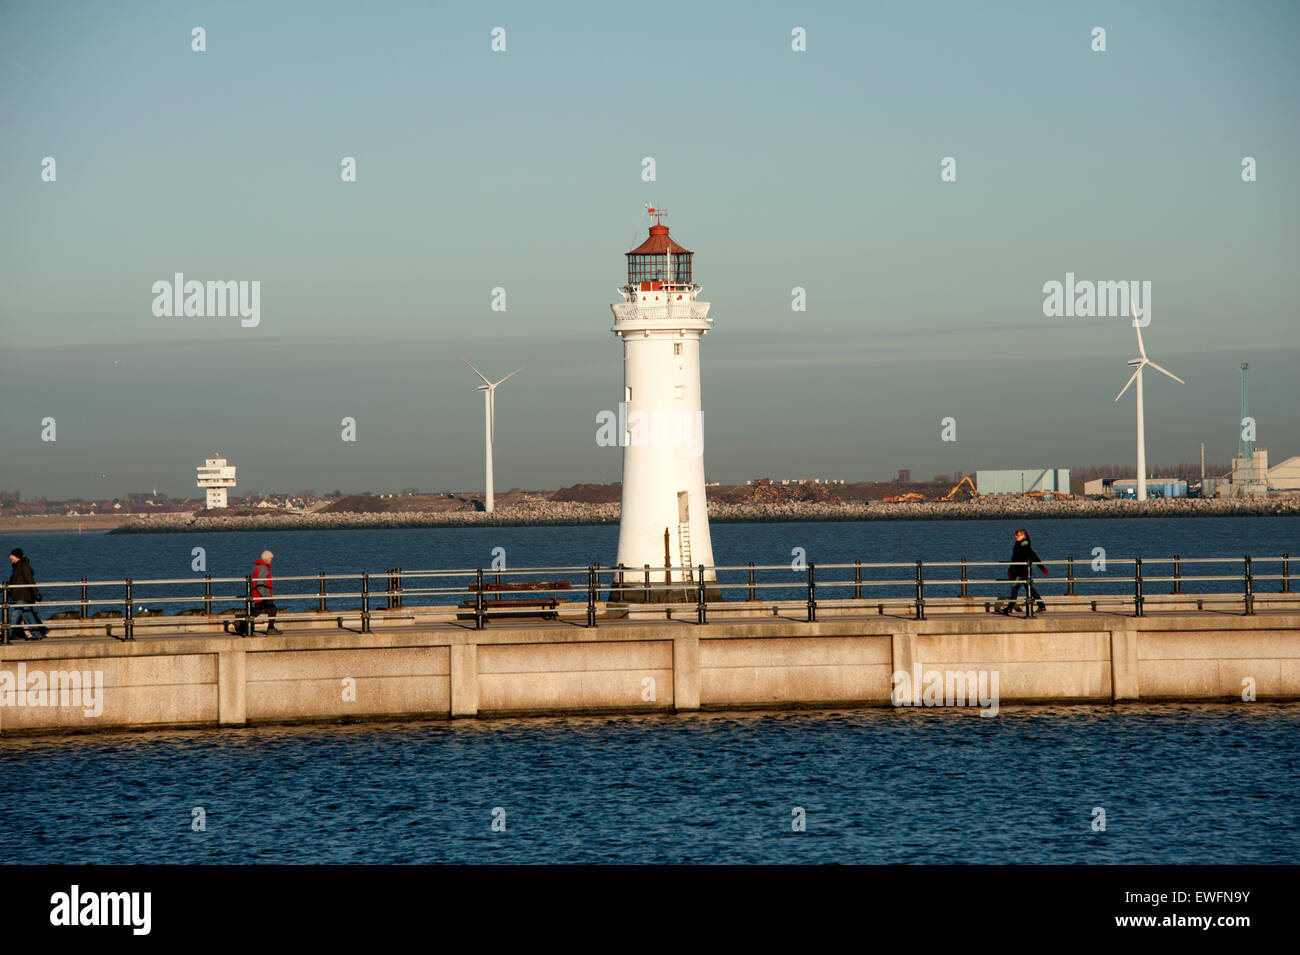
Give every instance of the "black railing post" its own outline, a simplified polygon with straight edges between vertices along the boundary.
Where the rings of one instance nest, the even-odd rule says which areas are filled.
[[[697,589],[697,622],[704,625],[707,621],[706,596],[704,581],[704,564],[698,565]]]
[[[252,588],[252,579],[251,575],[246,575],[245,580],[246,584],[244,602],[244,614],[247,630],[247,636],[253,636],[253,626],[254,622],[253,611]]]
[[[81,578],[80,597],[80,619],[84,620],[88,618],[88,593],[87,578]]]
[[[596,564],[591,564],[588,569],[587,608],[587,627],[596,627]]]
[[[815,562],[809,562],[808,567],[807,600],[807,618],[808,622],[816,622],[815,575]]]
[[[1248,555],[1244,557],[1244,602],[1246,615],[1253,615],[1254,609],[1253,579],[1251,561],[1251,557]]]
[[[0,645],[9,645],[10,614],[9,587],[7,582],[0,582],[0,618]]]
[[[318,611],[323,613],[327,612],[326,588],[325,581],[325,576],[322,572],[318,572]]]
[[[924,585],[922,560],[918,559],[915,563],[916,586],[915,605],[915,619],[920,620],[925,619],[924,614],[924,602],[923,589]]]
[[[362,594],[361,627],[361,633],[370,633],[370,609],[369,586],[369,577],[368,572],[362,572],[361,576]]]
[[[855,559],[855,578],[854,599],[861,600],[861,559]]]
[[[1144,616],[1142,578],[1142,559],[1139,557],[1135,559],[1134,583],[1135,609],[1135,616],[1140,617]]]
[[[125,609],[123,629],[124,635],[124,640],[134,640],[133,603],[133,584],[132,580],[129,576],[125,581]]]
[[[1074,557],[1070,555],[1067,559],[1067,596],[1075,596],[1075,576]]]
[[[748,601],[753,602],[756,600],[755,574],[755,566],[753,561],[749,561],[747,566],[748,576]]]
[[[644,602],[649,603],[651,591],[650,582],[650,568],[648,563],[644,565]]]
[[[386,600],[385,609],[389,610],[393,610],[393,570],[391,567],[386,573],[386,585],[385,596]]]
[[[211,573],[205,573],[204,596],[204,615],[210,617],[212,614]]]
[[[625,579],[625,565],[620,562],[617,566],[617,574],[616,576],[618,587],[616,592],[618,597],[613,596],[614,592],[611,593],[611,600],[626,601],[626,593],[624,589]]]
[[[1285,552],[1282,556],[1281,569],[1281,574],[1282,578],[1281,585],[1281,593],[1290,593],[1289,566],[1289,554]]]
[[[1175,555],[1173,559],[1173,575],[1174,579],[1171,594],[1178,595],[1182,594],[1181,587],[1181,575],[1180,562],[1181,560],[1179,555]]]
[[[968,592],[967,559],[963,556],[961,559],[960,581],[961,579],[960,594],[960,598],[968,598]]]
[[[484,630],[485,622],[484,588],[483,577],[483,572],[480,567],[476,572],[476,585],[475,612],[476,630]]]
[[[397,574],[396,579],[396,589],[397,593],[396,600],[396,606],[399,610],[404,608],[403,589],[404,591],[403,570],[400,566],[396,569]]]
[[[1033,618],[1034,604],[1034,598],[1033,578],[1032,574],[1033,570],[1032,563],[1027,560],[1025,565],[1026,573],[1026,588],[1025,592],[1026,608],[1025,616],[1028,620]]]

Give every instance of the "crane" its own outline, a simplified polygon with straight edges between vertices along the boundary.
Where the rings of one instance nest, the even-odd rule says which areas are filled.
[[[941,500],[946,501],[951,501],[955,500],[956,495],[965,485],[972,499],[977,498],[981,496],[974,484],[969,476],[965,476],[956,484],[952,488]]]

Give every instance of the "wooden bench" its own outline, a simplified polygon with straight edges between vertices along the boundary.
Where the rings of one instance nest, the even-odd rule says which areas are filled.
[[[510,617],[539,616],[545,619],[558,619],[558,603],[569,603],[570,599],[552,595],[548,597],[528,597],[511,598],[487,595],[494,594],[565,590],[573,589],[571,581],[539,581],[533,582],[483,583],[485,621],[492,617]],[[457,614],[457,620],[474,620],[476,615],[477,603],[476,599],[466,599],[459,604],[463,608],[468,608],[473,612]],[[478,583],[471,583],[467,589],[472,593],[478,593]]]

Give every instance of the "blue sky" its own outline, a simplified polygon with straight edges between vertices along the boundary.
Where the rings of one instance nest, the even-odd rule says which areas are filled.
[[[619,479],[619,451],[595,446],[595,415],[621,396],[621,356],[608,309],[650,202],[667,206],[674,237],[690,248],[717,326],[703,344],[705,463],[711,481],[799,475],[881,480],[903,466],[920,476],[979,468],[1132,462],[1133,401],[1113,402],[1137,343],[1123,320],[1044,317],[1042,283],[1077,277],[1153,282],[1152,357],[1189,382],[1148,382],[1148,460],[1226,460],[1236,448],[1239,361],[1251,362],[1251,407],[1272,460],[1300,453],[1297,240],[1297,6],[1279,3],[756,4],[557,4],[0,3],[0,249],[4,487],[59,496],[149,489],[194,495],[193,467],[215,450],[237,463],[244,489],[476,489],[482,486],[482,403],[460,353],[494,377],[525,366],[498,394],[497,487],[542,487]],[[151,285],[173,276],[261,281],[261,322],[153,316]],[[340,181],[341,157],[356,157],[358,182]],[[957,159],[957,182],[939,182],[942,157]],[[357,443],[340,441],[342,417],[357,419]],[[942,417],[957,418],[957,442],[940,441]],[[1256,158],[1258,181],[1241,182],[1241,157]],[[807,288],[808,311],[791,312],[792,287]],[[42,157],[56,158],[57,182],[41,182]],[[190,50],[193,26],[206,28],[207,52]],[[1106,28],[1107,52],[1090,50],[1094,26]],[[793,27],[807,30],[807,52],[791,51]],[[506,28],[506,52],[490,51],[494,26]],[[655,157],[656,182],[641,181],[642,157]],[[45,416],[57,419],[57,441],[40,440]],[[489,309],[496,286],[507,289],[507,311]]]

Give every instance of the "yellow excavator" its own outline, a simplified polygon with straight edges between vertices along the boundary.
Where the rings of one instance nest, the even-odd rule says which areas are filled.
[[[964,487],[967,489],[971,499],[975,499],[981,496],[974,484],[969,476],[965,476],[955,485],[952,488],[941,500],[946,501],[954,501],[958,492]]]

